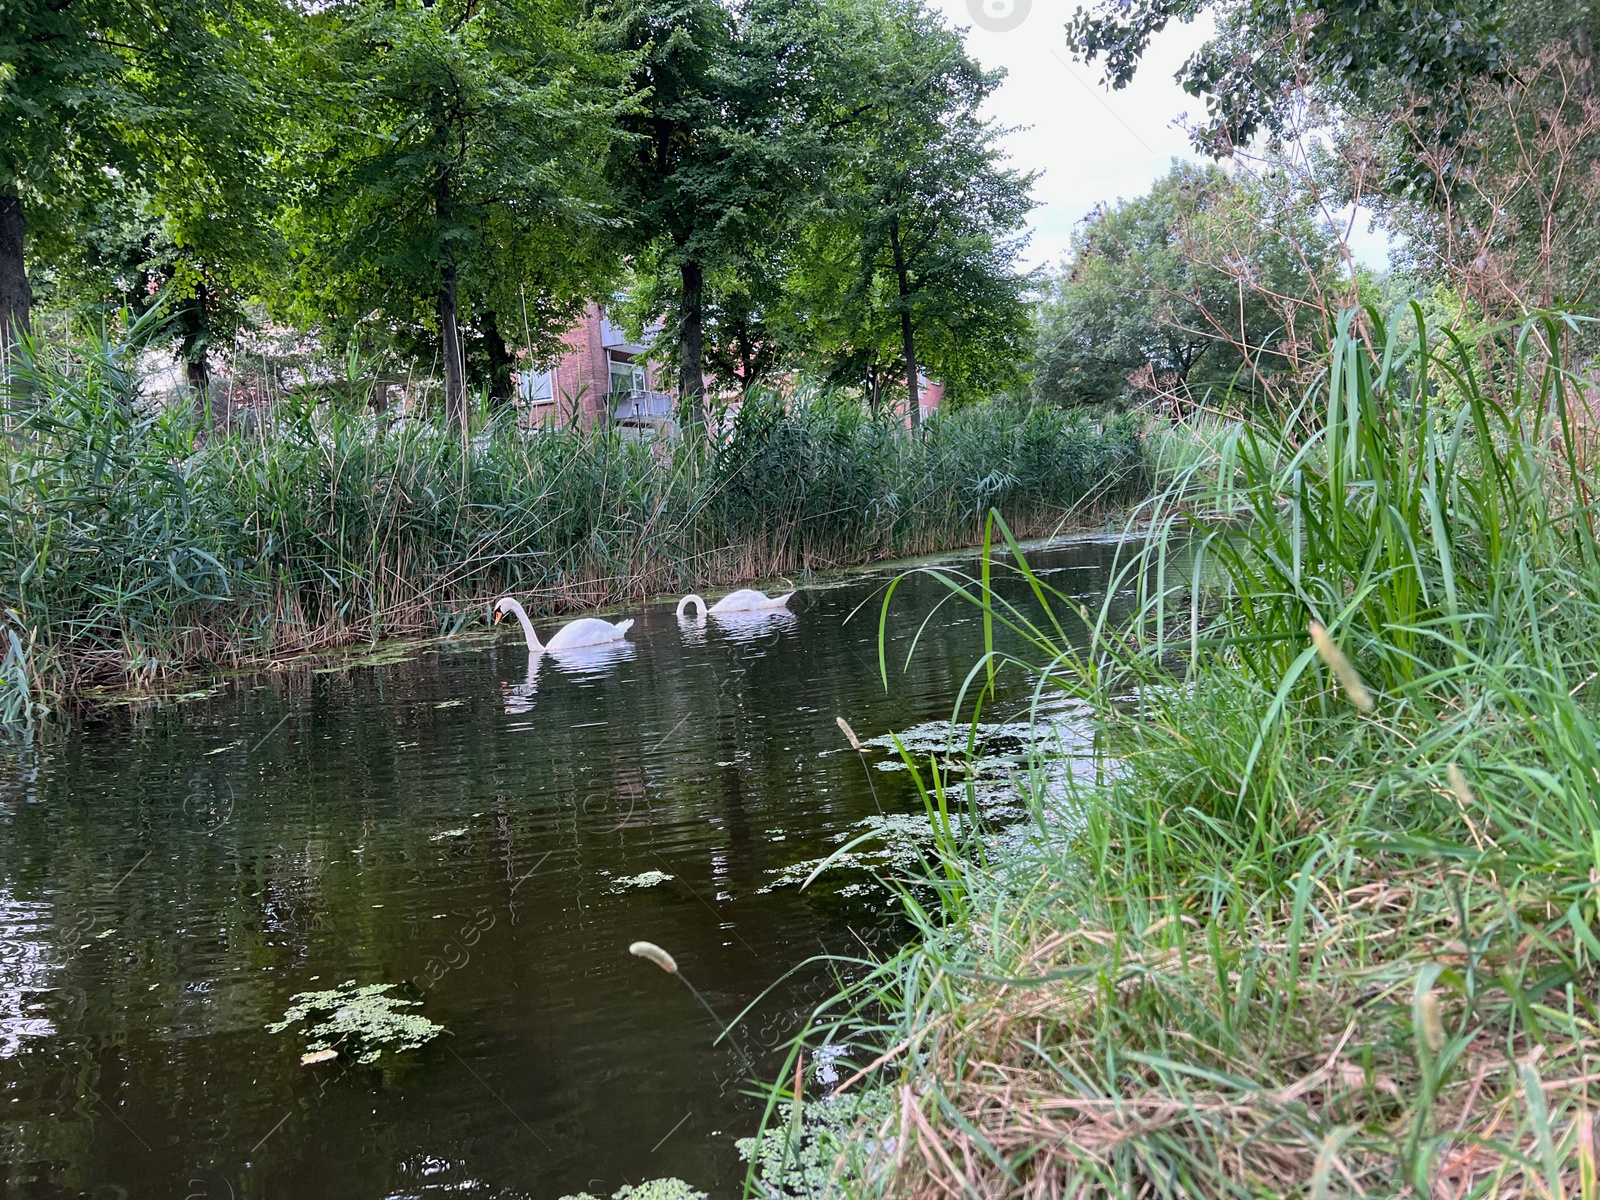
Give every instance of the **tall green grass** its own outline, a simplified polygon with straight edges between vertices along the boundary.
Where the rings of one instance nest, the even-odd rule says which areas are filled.
[[[641,442],[612,429],[592,433],[527,430],[509,414],[489,418],[468,442],[431,419],[391,419],[332,403],[284,402],[249,427],[215,428],[199,405],[151,403],[134,368],[149,329],[136,325],[127,338],[32,346],[15,368],[4,395],[0,600],[18,637],[0,677],[28,677],[33,695],[216,663],[236,663],[352,639],[456,627],[508,590],[547,610],[588,607],[677,590],[961,544],[975,536],[985,510],[998,505],[1029,529],[1048,530],[1076,506],[1125,502],[1145,491],[1140,430],[1133,422],[1104,427],[1049,411],[976,410],[931,422],[915,435],[826,394],[786,402],[767,394],[743,406],[722,442]]]
[[[1006,605],[980,576],[938,573],[949,587],[1025,638],[1033,653],[986,666],[1033,671],[1042,693],[1064,689],[1091,704],[1102,771],[1027,780],[1038,828],[1026,854],[998,859],[977,842],[945,841],[933,909],[906,898],[918,941],[840,996],[822,1036],[867,1047],[865,1125],[831,1142],[838,1159],[824,1191],[895,1196],[1600,1196],[1593,1112],[1600,1106],[1600,738],[1593,689],[1600,676],[1600,585],[1585,384],[1558,355],[1569,318],[1550,317],[1467,344],[1427,328],[1412,310],[1345,314],[1325,375],[1280,427],[1236,426],[1154,498],[1104,606],[1078,614],[1093,633],[1074,645],[1058,619],[1076,606],[1033,572],[1002,522],[994,525],[1035,604]],[[983,663],[969,680],[967,714],[989,679]],[[1320,652],[1309,633],[1313,622],[1330,631]]]

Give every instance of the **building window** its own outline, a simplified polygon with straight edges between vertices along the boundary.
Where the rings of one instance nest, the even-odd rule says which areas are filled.
[[[550,404],[553,400],[553,371],[526,371],[518,372],[518,387],[520,399],[525,403],[532,405]]]
[[[635,369],[633,363],[613,360],[609,363],[610,381],[610,390],[613,394],[630,392],[635,389]]]

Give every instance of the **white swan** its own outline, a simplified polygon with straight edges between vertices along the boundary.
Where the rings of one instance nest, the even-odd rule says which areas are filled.
[[[784,608],[795,592],[793,591],[771,598],[758,589],[740,589],[725,596],[708,608],[703,598],[696,594],[690,594],[683,597],[677,606],[676,614],[681,621],[687,607],[698,604],[701,618],[709,613],[751,612]]]
[[[530,652],[536,654],[549,650],[559,650],[600,645],[620,641],[635,622],[631,618],[615,624],[596,618],[581,618],[565,625],[546,642],[541,643],[523,607],[513,597],[507,596],[497,601],[493,621],[497,625],[507,611],[513,613],[522,626]]]

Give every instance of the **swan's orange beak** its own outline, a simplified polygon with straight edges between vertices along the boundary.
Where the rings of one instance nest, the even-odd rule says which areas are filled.
[[[502,611],[496,610],[492,619],[492,625],[498,625],[504,614]]]

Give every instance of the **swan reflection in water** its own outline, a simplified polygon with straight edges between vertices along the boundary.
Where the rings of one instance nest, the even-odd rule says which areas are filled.
[[[708,624],[730,641],[745,643],[772,639],[780,635],[793,635],[798,625],[796,615],[786,608],[716,612],[693,618],[679,616],[680,629],[687,642],[704,642]]]
[[[525,714],[533,708],[537,690],[539,673],[548,664],[577,681],[598,680],[608,675],[615,666],[634,657],[637,650],[632,642],[619,640],[610,643],[529,654],[526,679],[521,683],[504,682],[501,687],[507,715]]]

